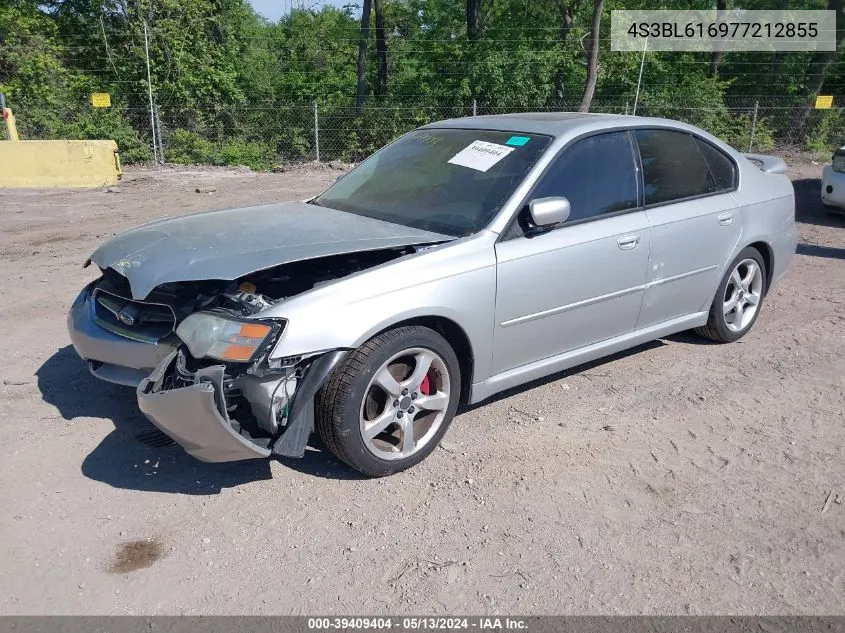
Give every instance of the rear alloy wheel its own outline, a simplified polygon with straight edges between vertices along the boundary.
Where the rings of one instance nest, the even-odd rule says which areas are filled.
[[[707,325],[701,328],[696,328],[696,332],[706,337],[719,342],[733,342],[745,335],[750,330],[758,315],[765,291],[766,267],[761,255],[754,247],[748,247],[742,251],[734,261],[719,286],[710,311]]]
[[[326,446],[341,460],[363,473],[372,476],[383,476],[404,470],[418,463],[434,450],[454,416],[460,393],[460,377],[457,358],[446,340],[435,331],[425,327],[412,326],[398,328],[378,335],[350,354],[332,374],[317,396],[317,427]]]

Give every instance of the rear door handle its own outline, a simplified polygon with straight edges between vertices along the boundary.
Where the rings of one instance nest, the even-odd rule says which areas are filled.
[[[734,216],[734,212],[726,212],[718,215],[718,220],[721,225],[726,226],[731,224],[733,220]]]
[[[640,234],[631,234],[620,237],[617,241],[618,247],[622,250],[630,250],[634,248],[638,245],[640,238]]]

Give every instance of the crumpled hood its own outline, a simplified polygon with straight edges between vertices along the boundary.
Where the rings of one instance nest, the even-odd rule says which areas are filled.
[[[143,299],[158,285],[171,282],[219,279],[233,280],[253,272],[292,262],[348,253],[451,240],[453,237],[309,204],[293,202],[199,213],[156,221],[119,234],[98,248],[89,259],[102,268],[112,268],[128,278],[134,299]]]

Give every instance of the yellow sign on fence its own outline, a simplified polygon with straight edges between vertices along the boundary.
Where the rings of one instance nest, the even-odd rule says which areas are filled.
[[[93,107],[98,108],[107,108],[111,106],[111,101],[109,93],[91,93],[91,100]]]
[[[832,108],[833,96],[829,95],[823,96],[819,95],[816,100],[815,105],[815,109],[827,109]]]

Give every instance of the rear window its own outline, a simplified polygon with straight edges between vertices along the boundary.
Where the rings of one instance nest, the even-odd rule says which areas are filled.
[[[734,189],[736,182],[736,169],[732,160],[720,150],[704,140],[694,137],[697,144],[709,167],[715,185],[716,191],[725,191]]]
[[[662,203],[713,193],[717,190],[708,165],[692,136],[687,133],[668,130],[637,129],[636,134],[643,169],[644,191],[644,201],[646,205]]]

